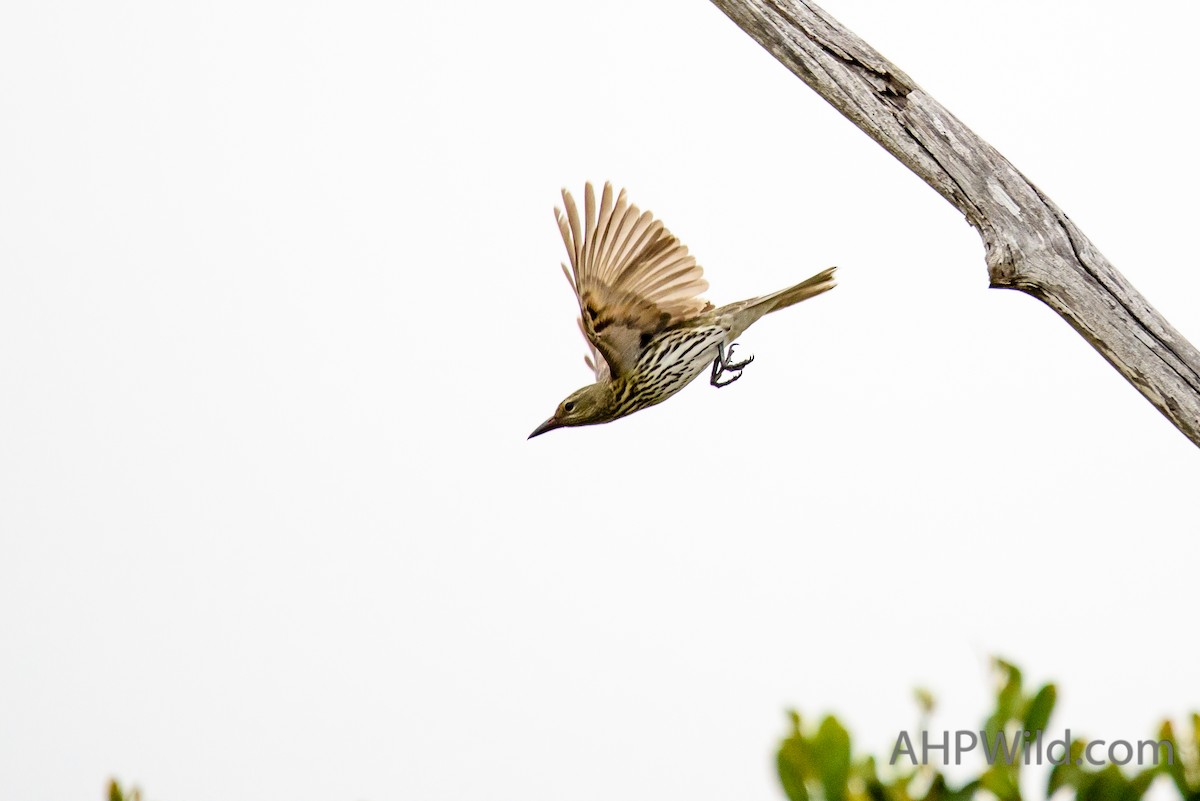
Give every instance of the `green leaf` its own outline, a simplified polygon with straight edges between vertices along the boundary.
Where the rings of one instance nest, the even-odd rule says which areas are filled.
[[[864,760],[855,767],[855,772],[861,780],[869,784],[871,782],[879,782],[876,760],[874,756],[867,756]]]
[[[777,767],[782,785],[789,801],[808,801],[808,794],[805,782],[808,772],[808,749],[802,733],[800,716],[794,711],[789,711],[791,726],[791,734],[781,743],[777,757]]]
[[[1189,762],[1192,775],[1200,778],[1200,713],[1192,713],[1192,748]],[[1200,801],[1200,779],[1196,784],[1191,786],[1187,797],[1192,801]],[[1176,756],[1176,762],[1182,762],[1177,749]]]
[[[1139,801],[1145,793],[1159,773],[1157,768],[1152,767],[1143,770],[1134,776],[1127,784],[1126,789],[1123,795],[1123,801]]]
[[[1029,702],[1024,718],[1024,730],[1036,733],[1045,730],[1056,702],[1056,688],[1054,684],[1048,684],[1043,686]]]
[[[1018,711],[1022,704],[1022,673],[1016,666],[1001,659],[995,659],[995,665],[1002,672],[1003,682],[997,694],[997,714],[1005,722],[1012,720],[1019,720]]]
[[[1052,767],[1048,778],[1047,799],[1064,786],[1072,786],[1078,790],[1081,786],[1081,782],[1090,783],[1091,779],[1078,767],[1079,761],[1083,754],[1084,743],[1077,739],[1070,742],[1068,758]]]
[[[782,786],[789,801],[809,801],[802,768],[788,748],[781,748],[777,758],[777,766]]]
[[[980,778],[980,786],[994,795],[1002,801],[1020,801],[1020,792],[1015,780],[1016,772],[1003,764],[995,764],[986,770]]]
[[[1021,692],[1022,686],[1022,675],[1017,666],[998,658],[993,661],[1000,682],[996,692],[996,705],[994,710],[984,723],[985,736],[988,742],[994,742],[998,734],[1006,730],[1007,724],[1011,721],[1020,723],[1022,719],[1020,713],[1024,700]]]
[[[972,801],[975,797],[977,792],[981,787],[981,780],[975,779],[959,788],[954,794],[953,801]]]
[[[851,755],[851,742],[849,734],[835,717],[827,716],[822,721],[812,743],[812,753],[817,772],[824,789],[825,801],[845,801],[847,794],[847,781],[850,773]]]
[[[1052,796],[1061,788],[1068,783],[1070,777],[1069,773],[1071,766],[1064,764],[1056,764],[1051,769],[1048,778],[1046,794],[1048,798]]]
[[[1174,759],[1169,762],[1160,754],[1160,770],[1168,774],[1183,798],[1187,798],[1190,790],[1185,767],[1180,751],[1178,740],[1175,736],[1170,721],[1164,721],[1159,730],[1158,737],[1160,741],[1165,740],[1169,743]]]
[[[1088,786],[1076,797],[1081,801],[1122,801],[1127,789],[1128,782],[1122,774],[1117,766],[1111,764],[1091,775],[1092,779]]]

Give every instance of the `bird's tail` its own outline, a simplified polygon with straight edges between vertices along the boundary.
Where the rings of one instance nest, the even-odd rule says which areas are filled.
[[[831,267],[794,286],[772,294],[732,304],[717,310],[717,316],[723,319],[729,327],[731,340],[739,336],[752,324],[766,314],[795,304],[832,289],[836,284],[833,277],[836,267]]]
[[[769,295],[760,300],[761,305],[768,307],[764,313],[769,313],[798,303],[832,289],[836,284],[834,277],[835,267],[831,267],[819,273],[794,286]]]

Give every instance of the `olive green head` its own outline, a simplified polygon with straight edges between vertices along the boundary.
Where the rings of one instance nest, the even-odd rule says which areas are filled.
[[[613,419],[612,408],[613,395],[609,383],[603,382],[589,385],[573,392],[560,403],[552,416],[533,431],[529,438],[535,437],[552,430],[563,427],[591,425],[608,422]]]

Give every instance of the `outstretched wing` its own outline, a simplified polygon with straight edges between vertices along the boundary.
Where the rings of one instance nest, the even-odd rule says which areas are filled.
[[[580,303],[580,326],[593,351],[589,360],[598,380],[621,376],[631,370],[644,346],[659,332],[714,307],[698,295],[708,288],[701,268],[687,250],[653,215],[629,204],[623,189],[614,203],[611,183],[605,184],[598,210],[591,183],[585,185],[585,226],[581,224],[575,201],[567,189],[562,192],[566,213],[556,208],[556,217],[570,260],[570,270],[565,263],[562,267]]]

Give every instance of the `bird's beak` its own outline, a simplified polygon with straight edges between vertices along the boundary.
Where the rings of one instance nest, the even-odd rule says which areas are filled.
[[[553,430],[564,426],[553,416],[547,420],[536,428],[529,436],[528,439],[531,439],[552,430]]]

